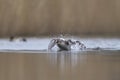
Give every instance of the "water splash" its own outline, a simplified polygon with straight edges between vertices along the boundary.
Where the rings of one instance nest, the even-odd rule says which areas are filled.
[[[46,50],[48,49],[48,45],[51,39],[55,38],[57,37],[52,37],[50,38],[27,38],[27,42],[23,42],[19,41],[11,42],[7,39],[0,39],[0,51],[3,50],[29,50],[29,51],[33,50],[35,51],[39,50],[43,51],[41,50]],[[74,37],[76,38],[72,38],[72,40],[78,40],[82,42],[87,48],[92,49],[98,47],[105,49],[112,50],[120,50],[120,38],[84,38]],[[78,45],[74,45],[73,47],[72,45],[72,50],[79,50]],[[70,39],[70,37],[66,37],[66,39]],[[57,47],[55,47],[54,50],[57,50]]]

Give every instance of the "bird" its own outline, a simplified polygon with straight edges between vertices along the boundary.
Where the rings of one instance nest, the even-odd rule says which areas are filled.
[[[49,44],[48,46],[48,50],[52,50],[52,49],[56,44],[57,46],[60,50],[67,50],[65,51],[71,50],[71,46],[74,45],[78,44],[80,49],[86,49],[86,46],[82,43],[81,42],[76,40],[77,41],[72,41],[71,39],[67,39],[69,40],[62,38],[55,38],[57,39],[52,39]]]
[[[9,41],[14,42],[14,41],[25,42],[27,41],[27,39],[23,37],[20,37],[10,36]]]

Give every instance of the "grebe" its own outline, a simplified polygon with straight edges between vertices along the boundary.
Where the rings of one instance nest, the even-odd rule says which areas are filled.
[[[19,41],[26,42],[28,40],[26,38],[22,37],[17,37],[11,36],[9,39],[9,41]]]
[[[86,49],[86,46],[79,41],[73,41],[70,39],[67,40],[63,38],[59,38],[55,39],[52,39],[49,44],[48,46],[48,50],[51,50],[56,44],[57,46],[60,50],[67,50],[65,51],[71,50],[71,46],[74,45],[78,44],[79,45],[79,49]]]

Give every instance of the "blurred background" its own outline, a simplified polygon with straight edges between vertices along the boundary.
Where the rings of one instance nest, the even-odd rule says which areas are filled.
[[[65,34],[84,35],[120,35],[120,1],[118,0],[0,0],[0,37],[5,36],[9,36],[13,35],[18,36],[35,36],[46,35]]]
[[[0,80],[120,80],[120,23],[120,0],[0,0]],[[49,38],[42,38],[42,36],[54,36],[64,34],[72,35],[71,39],[80,41],[88,48],[84,50],[79,50],[79,46],[73,47],[72,51],[57,51],[57,47],[53,48],[53,52],[48,50],[48,46],[50,41],[53,37]],[[105,36],[119,36],[119,38],[108,38]],[[75,35],[83,35],[83,38],[76,37],[76,38],[72,37]],[[23,38],[26,37],[40,37],[41,38]],[[14,38],[14,36],[24,36],[19,38]],[[91,35],[95,35],[92,39]],[[10,37],[10,39],[6,39],[6,37]],[[78,48],[78,51],[74,49]],[[85,34],[85,39],[84,37]]]

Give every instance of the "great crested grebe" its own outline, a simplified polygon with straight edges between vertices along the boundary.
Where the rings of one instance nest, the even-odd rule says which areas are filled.
[[[81,42],[76,40],[77,41],[73,41],[70,39],[67,40],[63,38],[59,38],[55,39],[52,39],[49,44],[48,46],[48,50],[51,50],[56,44],[57,46],[60,50],[68,50],[66,51],[71,50],[71,46],[74,45],[78,44],[79,45],[79,49],[86,49],[86,46],[82,43]]]
[[[19,41],[26,42],[28,40],[26,38],[22,37],[18,37],[10,36],[9,41]]]

